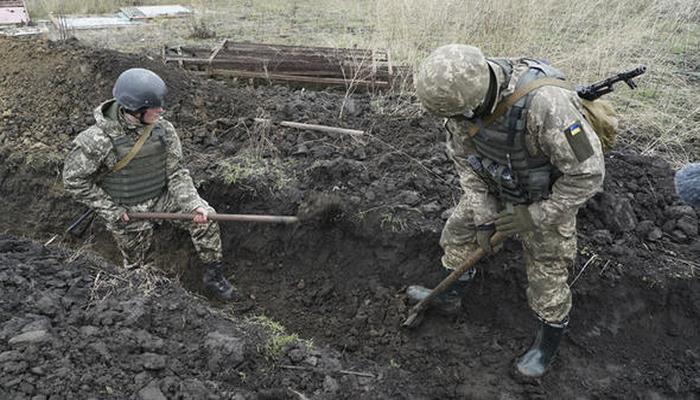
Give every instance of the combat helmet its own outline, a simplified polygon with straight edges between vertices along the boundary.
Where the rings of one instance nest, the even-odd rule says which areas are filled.
[[[121,73],[114,85],[112,93],[118,104],[129,111],[138,111],[146,108],[159,107],[164,107],[164,100],[167,90],[165,82],[156,74],[149,70],[141,68],[131,68]]]
[[[677,195],[686,203],[695,207],[700,207],[700,162],[696,162],[694,163],[688,164],[676,172],[674,179]]]
[[[429,55],[422,63],[417,74],[415,83],[416,93],[424,107],[433,114],[445,117],[460,115],[470,116],[477,107],[483,103],[489,90],[490,74],[488,63],[480,50],[472,46],[457,44],[450,44],[438,48]]]

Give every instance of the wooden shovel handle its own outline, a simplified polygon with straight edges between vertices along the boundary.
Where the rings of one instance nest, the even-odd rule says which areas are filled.
[[[216,221],[254,222],[265,223],[279,223],[290,224],[299,222],[299,218],[295,216],[261,215],[239,214],[221,214],[215,213],[206,215],[208,219]],[[138,212],[129,212],[128,214],[129,218],[138,219],[154,219],[177,220],[192,220],[195,214],[177,213]]]
[[[480,246],[477,250],[471,253],[460,267],[456,269],[433,289],[430,294],[414,306],[410,311],[409,316],[402,325],[408,327],[413,327],[418,317],[427,307],[434,298],[448,288],[462,276],[466,271],[474,266],[486,253]],[[507,235],[497,232],[491,237],[490,242],[493,248],[494,248],[505,240]]]

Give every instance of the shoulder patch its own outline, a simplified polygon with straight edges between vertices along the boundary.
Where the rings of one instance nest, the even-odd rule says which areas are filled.
[[[576,121],[564,129],[564,134],[577,160],[580,162],[584,161],[594,154],[593,148],[582,126],[580,121]]]

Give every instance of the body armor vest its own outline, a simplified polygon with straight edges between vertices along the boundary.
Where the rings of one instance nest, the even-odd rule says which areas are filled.
[[[547,198],[554,180],[559,173],[551,164],[548,157],[542,155],[536,156],[531,155],[526,145],[527,125],[527,113],[534,93],[531,92],[510,107],[502,117],[487,127],[481,126],[478,132],[472,139],[479,156],[471,156],[468,160],[470,165],[489,185],[491,192],[503,200],[517,204],[528,204]],[[516,89],[536,79],[546,77],[564,79],[563,74],[547,64],[536,60],[524,59],[529,68],[519,79],[516,85]],[[504,59],[488,59],[500,66],[506,76],[506,83],[510,81],[513,67],[511,61]],[[481,123],[480,119],[476,121],[477,125]]]
[[[121,170],[107,174],[100,185],[117,203],[127,205],[134,205],[157,197],[163,193],[167,187],[166,160],[166,146],[163,138],[164,132],[162,127],[156,126],[136,156]],[[113,146],[119,160],[123,159],[133,146],[135,141],[123,135],[112,139]]]

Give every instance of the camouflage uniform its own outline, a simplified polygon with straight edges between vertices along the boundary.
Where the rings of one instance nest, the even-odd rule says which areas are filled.
[[[114,200],[101,186],[101,180],[119,160],[114,148],[114,139],[125,135],[135,143],[143,131],[144,125],[129,124],[113,100],[109,100],[95,109],[94,114],[96,124],[82,132],[75,138],[73,147],[64,164],[63,178],[66,191],[82,203],[95,210],[100,217],[105,220],[107,228],[111,231],[124,257],[124,263],[128,266],[141,264],[147,261],[149,248],[152,242],[153,222],[146,220],[132,220],[126,224],[120,220],[124,212],[158,212],[191,213],[198,207],[203,207],[210,213],[216,212],[198,194],[188,171],[183,165],[181,144],[174,127],[168,121],[161,119],[155,127],[162,130],[167,154],[165,163],[167,188],[157,197],[135,204],[126,205]],[[214,221],[203,224],[197,224],[190,221],[180,221],[173,224],[188,230],[200,258],[205,264],[220,261],[222,257],[220,233],[218,225]]]
[[[528,283],[527,293],[529,305],[536,314],[545,321],[557,322],[565,319],[571,307],[571,295],[567,282],[569,268],[576,254],[576,212],[586,201],[602,188],[604,164],[599,138],[582,116],[582,107],[575,92],[552,86],[546,86],[535,90],[527,112],[526,146],[531,155],[548,157],[549,161],[561,174],[553,183],[549,197],[527,206],[537,229],[519,235],[524,248]],[[459,174],[463,195],[443,230],[440,243],[444,250],[443,265],[449,269],[457,269],[470,253],[477,249],[476,230],[478,226],[492,222],[497,213],[505,208],[504,200],[497,197],[482,178],[467,163],[467,156],[478,153],[467,130],[472,122],[463,118],[448,118],[446,122],[448,152]],[[496,99],[491,112],[501,100],[512,93],[520,76],[528,71],[528,65],[519,59],[512,59],[513,68],[510,78],[493,62],[488,61],[496,79]],[[578,159],[564,135],[565,130],[578,121],[592,148],[592,155],[582,161]]]

